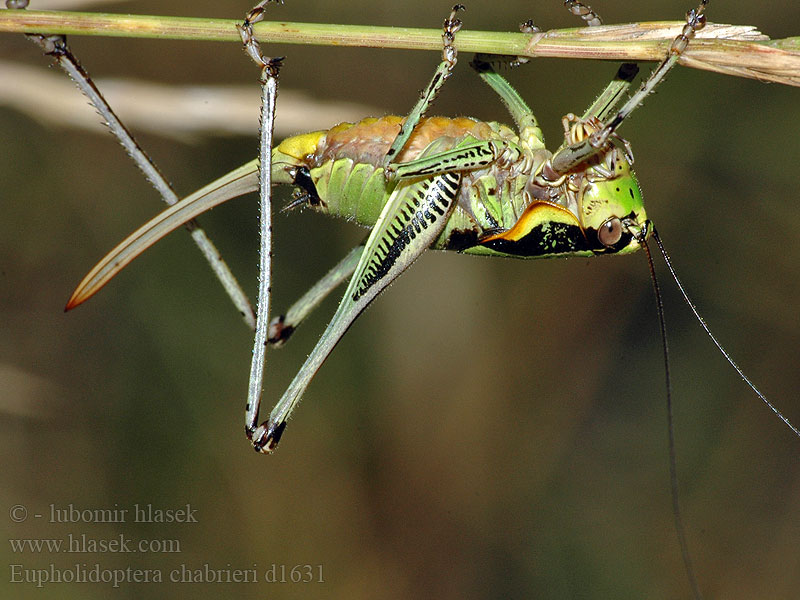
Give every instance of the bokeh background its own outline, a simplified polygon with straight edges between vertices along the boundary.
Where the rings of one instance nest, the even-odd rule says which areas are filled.
[[[97,259],[160,208],[159,200],[111,137],[74,127],[58,108],[44,109],[56,124],[6,102],[0,107],[0,503],[8,538],[179,539],[181,553],[14,553],[4,540],[2,585],[14,598],[665,598],[689,597],[670,510],[663,370],[655,311],[645,257],[536,262],[490,260],[438,253],[426,255],[360,318],[314,380],[273,457],[253,454],[241,432],[252,338],[185,234],[178,232],[141,257],[90,303],[66,315],[61,311],[70,291]],[[800,322],[797,89],[679,68],[620,131],[633,145],[649,215],[656,221],[680,274],[709,323],[747,372],[794,422],[800,422]],[[708,598],[794,598],[800,586],[800,443],[743,385],[693,320],[660,265],[673,363],[679,477],[690,546],[701,587]],[[431,74],[438,55],[423,52],[286,46],[267,50],[286,57],[278,111],[301,113],[300,130],[354,117],[354,102],[375,114],[406,112]],[[255,69],[236,44],[74,38],[71,46],[94,76],[169,85],[242,85],[258,97]],[[275,217],[274,307],[287,307],[364,235],[349,224],[300,211]],[[562,113],[583,110],[617,69],[613,63],[539,59],[509,75],[538,116],[552,148],[559,144]],[[248,134],[163,135],[132,127],[180,193],[187,193],[255,155],[257,114]],[[157,569],[166,577],[173,568],[257,569],[260,583],[45,584],[11,583],[12,567],[69,569],[77,563],[109,569]],[[437,27],[450,3],[293,0],[269,13],[280,20]],[[257,199],[250,195],[200,219],[252,296],[257,286]],[[558,2],[475,2],[464,16],[466,28],[510,30],[531,16],[544,28],[578,26]],[[774,38],[800,34],[800,5],[785,0],[762,3],[711,3],[710,21],[754,24]],[[264,403],[272,406],[309,352],[336,304],[334,297],[279,351],[269,353]],[[462,61],[433,112],[509,121],[501,104]],[[239,17],[250,3],[140,0],[94,7],[111,12]],[[608,0],[594,4],[607,23],[680,19],[691,3],[662,0],[635,3]],[[50,523],[49,510],[71,505],[80,509],[130,509],[127,523]],[[38,50],[19,35],[2,35],[0,59],[50,75]],[[192,505],[198,523],[130,523],[136,503],[165,509]],[[297,564],[322,569],[323,583],[266,583],[262,575],[274,565],[287,573]],[[39,96],[57,105],[70,94],[42,84]],[[29,519],[13,523],[8,510],[25,505]],[[15,91],[22,80],[6,74],[0,87]],[[288,202],[289,190],[278,191],[276,205]]]

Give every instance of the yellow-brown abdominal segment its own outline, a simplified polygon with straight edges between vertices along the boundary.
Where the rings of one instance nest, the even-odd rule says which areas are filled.
[[[355,124],[343,123],[332,128],[320,139],[310,166],[318,166],[326,162],[348,157],[356,163],[380,165],[400,129],[403,118],[392,115],[379,118],[367,118]],[[405,162],[415,159],[431,142],[445,138],[461,139],[466,135],[471,135],[477,139],[496,139],[499,135],[487,123],[464,117],[458,118],[432,117],[421,120],[405,147],[399,154],[394,162]]]

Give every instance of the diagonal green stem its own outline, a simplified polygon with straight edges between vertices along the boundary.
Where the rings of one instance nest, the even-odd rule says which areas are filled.
[[[557,30],[531,34],[466,30],[459,32],[457,43],[459,51],[537,57],[600,59],[632,62],[661,60],[683,23],[677,22],[654,22]],[[170,39],[241,42],[233,19],[222,19],[73,12],[17,10],[0,10],[0,32],[6,32]],[[686,66],[790,85],[800,86],[800,38],[770,41],[752,28],[709,24],[703,34],[694,40],[680,62]],[[441,31],[436,29],[264,21],[253,26],[257,37],[261,42],[434,50],[441,51]]]

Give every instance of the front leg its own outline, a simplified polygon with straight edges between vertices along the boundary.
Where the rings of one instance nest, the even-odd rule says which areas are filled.
[[[673,41],[666,56],[645,81],[640,88],[601,129],[580,141],[559,149],[552,158],[551,165],[555,175],[563,175],[605,150],[611,137],[615,135],[616,130],[622,123],[644,100],[657,86],[682,55],[697,32],[705,26],[706,20],[704,12],[708,0],[701,0],[700,6],[687,12],[686,23],[681,32]],[[610,107],[606,112],[610,113]]]

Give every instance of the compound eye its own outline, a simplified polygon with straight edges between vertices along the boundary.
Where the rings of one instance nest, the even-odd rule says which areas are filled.
[[[607,247],[614,247],[620,240],[623,233],[623,227],[620,219],[616,217],[606,220],[600,227],[597,234],[600,243]]]

